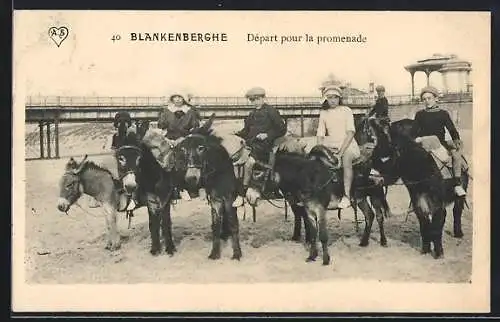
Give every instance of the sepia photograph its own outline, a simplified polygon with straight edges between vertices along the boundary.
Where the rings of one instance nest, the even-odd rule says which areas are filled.
[[[490,223],[490,16],[489,12],[347,11],[46,11],[14,10],[13,15],[13,303],[13,311],[70,311],[353,312],[485,312],[489,311]]]

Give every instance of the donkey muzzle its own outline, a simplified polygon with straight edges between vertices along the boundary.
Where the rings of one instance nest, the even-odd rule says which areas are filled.
[[[257,190],[251,187],[249,187],[246,192],[246,194],[245,196],[248,202],[251,206],[256,206],[258,201],[261,197],[261,193]]]
[[[62,212],[67,212],[69,209],[70,205],[69,201],[64,198],[59,198],[57,204],[57,209]]]
[[[185,180],[188,187],[193,188],[198,188],[199,184],[200,184],[201,174],[201,170],[197,168],[188,168],[185,175]]]
[[[137,188],[136,177],[134,173],[128,173],[128,174],[124,176],[122,180],[123,186],[126,192],[126,193],[131,194],[134,192],[135,192],[136,188]]]

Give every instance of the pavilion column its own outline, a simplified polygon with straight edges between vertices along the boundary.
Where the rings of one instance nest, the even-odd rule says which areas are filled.
[[[465,75],[465,80],[467,84],[467,93],[470,92],[470,70],[467,70],[466,74]]]
[[[441,71],[443,82],[444,92],[447,93],[448,93],[448,73],[447,71],[443,71],[442,73]]]
[[[429,69],[425,69],[424,71],[426,75],[427,81],[427,86],[431,85],[430,84],[430,77],[431,71]]]
[[[411,87],[412,99],[414,98],[415,94],[414,77],[415,71],[412,71],[410,72],[411,76]]]

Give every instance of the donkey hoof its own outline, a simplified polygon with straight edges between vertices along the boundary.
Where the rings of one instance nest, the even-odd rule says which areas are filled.
[[[240,261],[240,260],[242,256],[241,254],[234,254],[231,258],[231,260],[236,260]]]
[[[325,266],[330,264],[331,261],[330,256],[326,256],[323,258],[323,262],[322,265],[326,265]]]
[[[159,247],[153,247],[155,248],[151,248],[150,251],[151,255],[156,256],[160,254],[161,250]]]
[[[210,259],[215,260],[220,259],[220,254],[213,252],[212,251],[208,257]]]
[[[388,245],[386,240],[381,240],[380,244],[382,247],[386,247],[387,249]]]
[[[437,260],[438,259],[443,259],[444,257],[444,256],[443,252],[437,253],[439,252],[435,252],[433,255],[433,258]]]
[[[108,241],[105,247],[106,250],[113,251],[117,250],[121,248],[121,244],[118,242],[114,242]]]
[[[420,251],[421,256],[422,255],[425,255],[431,252],[430,249],[424,248],[423,247]]]
[[[299,235],[294,235],[291,237],[291,241],[300,242],[301,240],[301,236]]]
[[[315,261],[315,257],[312,257],[310,256],[306,258],[306,262],[310,263],[308,262],[314,262]]]
[[[368,240],[364,240],[364,239],[360,242],[359,246],[362,247],[367,247],[369,245],[369,241]]]
[[[173,256],[176,251],[177,253],[177,251],[175,247],[166,247],[166,249],[165,250],[168,255]]]
[[[462,231],[458,231],[460,232],[455,232],[454,235],[455,238],[463,238],[464,235]]]

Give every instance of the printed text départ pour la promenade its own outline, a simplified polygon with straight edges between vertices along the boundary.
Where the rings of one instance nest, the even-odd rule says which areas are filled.
[[[215,33],[185,32],[169,33],[165,32],[151,33],[142,33],[130,32],[130,41],[144,41],[149,42],[153,41],[164,42],[227,42],[228,38],[227,33]],[[280,43],[289,42],[305,41],[308,42],[313,41],[317,43],[333,42],[364,43],[367,41],[367,37],[360,34],[348,36],[332,36],[318,35],[314,37],[310,35],[305,34],[305,36],[285,35],[280,36]],[[246,38],[247,42],[257,42],[260,44],[271,42],[278,42],[278,35],[263,35],[248,33]]]

